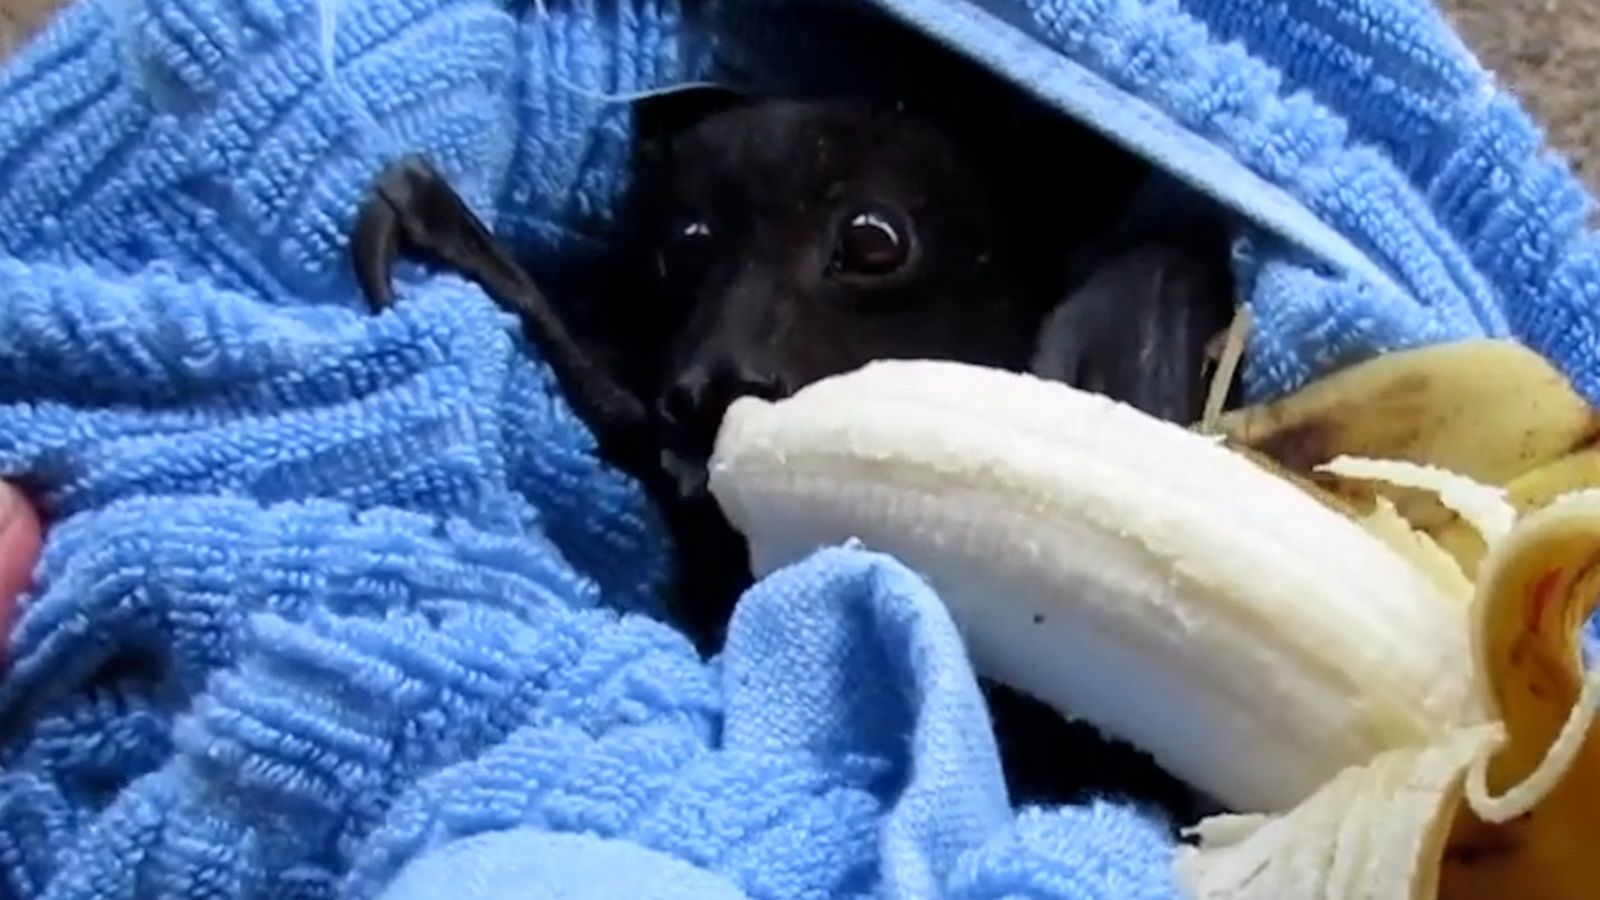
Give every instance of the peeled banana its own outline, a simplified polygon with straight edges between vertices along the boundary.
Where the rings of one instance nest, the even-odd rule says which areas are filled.
[[[1174,872],[1192,900],[1377,900],[1589,897],[1600,880],[1600,856],[1587,847],[1600,815],[1600,744],[1589,739],[1600,675],[1586,676],[1577,651],[1578,630],[1600,597],[1600,491],[1574,491],[1600,476],[1600,457],[1585,443],[1592,418],[1515,353],[1479,345],[1394,361],[1386,377],[1416,380],[1407,366],[1491,360],[1523,367],[1523,388],[1548,392],[1537,417],[1506,409],[1484,414],[1494,425],[1471,447],[1472,423],[1436,415],[1424,428],[1456,430],[1445,444],[1378,423],[1340,422],[1345,435],[1299,457],[1284,454],[1248,423],[1315,423],[1319,416],[1393,416],[1348,398],[1385,389],[1374,369],[1343,382],[1345,407],[1325,381],[1320,399],[1286,398],[1273,414],[1233,414],[1220,436],[1172,426],[1105,398],[1024,376],[946,362],[886,361],[816,384],[781,402],[741,399],[727,413],[712,462],[710,488],[749,542],[758,574],[851,538],[893,554],[923,574],[946,601],[979,670],[1149,751],[1164,767],[1238,812],[1201,822],[1199,846],[1178,851]]]
[[[1236,810],[1283,811],[1298,803],[1341,770],[1391,748],[1429,742],[1485,715],[1472,689],[1465,605],[1374,534],[1215,440],[1102,397],[1026,376],[949,362],[893,361],[820,382],[779,403],[741,398],[726,414],[713,459],[709,485],[732,523],[746,535],[758,575],[797,560],[816,548],[854,538],[896,556],[930,580],[949,607],[979,670],[1146,750],[1170,771]]]

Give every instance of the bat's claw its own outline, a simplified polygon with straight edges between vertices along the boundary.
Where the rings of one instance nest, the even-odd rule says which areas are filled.
[[[385,309],[393,303],[392,275],[398,252],[400,237],[398,215],[380,190],[375,190],[365,201],[358,215],[352,236],[351,250],[357,282],[369,305],[375,310]]]
[[[352,234],[351,252],[357,280],[371,307],[380,311],[393,303],[393,269],[399,257],[449,270],[478,284],[498,305],[517,315],[526,334],[538,345],[579,411],[596,431],[604,454],[628,468],[637,460],[650,465],[646,408],[581,348],[527,273],[498,245],[490,231],[440,173],[419,157],[405,157],[389,165],[379,174],[357,218]]]
[[[471,214],[441,174],[422,158],[408,155],[382,169],[360,211],[352,234],[351,249],[357,282],[370,305],[377,310],[386,308],[393,303],[393,268],[402,254],[432,261],[438,254],[440,241],[451,239],[461,229],[455,220]]]

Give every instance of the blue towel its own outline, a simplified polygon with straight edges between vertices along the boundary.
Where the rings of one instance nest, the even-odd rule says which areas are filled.
[[[606,468],[515,323],[459,278],[403,271],[396,310],[367,316],[349,273],[344,244],[363,187],[389,158],[427,152],[495,228],[539,266],[601,250],[626,179],[627,95],[790,58],[831,69],[851,46],[846,0],[522,0],[77,0],[0,75],[0,471],[34,490],[53,526],[0,683],[0,898],[449,898],[1172,898],[1166,823],[1111,801],[1019,810],[1007,795],[975,676],[936,594],[896,560],[857,546],[831,547],[761,582],[739,604],[724,652],[707,661],[659,615],[669,547],[638,487]],[[1252,397],[1272,396],[1371,353],[1459,337],[1514,334],[1557,360],[1590,399],[1600,399],[1596,330],[1600,245],[1585,229],[1589,200],[1528,119],[1423,0],[853,0],[877,8],[1101,129],[1247,217],[1236,262],[1258,328],[1244,378]],[[855,46],[862,66],[895,64]]]

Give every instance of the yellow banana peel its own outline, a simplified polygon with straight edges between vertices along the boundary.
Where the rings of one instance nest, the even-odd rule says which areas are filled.
[[[1355,900],[1508,900],[1574,900],[1600,892],[1600,849],[1593,845],[1600,821],[1600,742],[1592,736],[1600,673],[1587,674],[1580,652],[1581,631],[1600,601],[1600,448],[1593,446],[1592,415],[1548,365],[1500,342],[1470,342],[1392,356],[1322,382],[1269,408],[1245,409],[1223,417],[1218,430],[1334,509],[1341,509],[1430,575],[1442,591],[1469,601],[1475,689],[1491,721],[1467,723],[1424,744],[1385,750],[1367,763],[1346,768],[1294,808],[1278,815],[1214,816],[1193,829],[1199,845],[1181,850],[1175,864],[1180,885],[1194,900]],[[1416,373],[1474,361],[1481,367],[1447,389]],[[1492,363],[1517,370],[1504,383],[1532,393],[1521,398],[1491,389],[1483,367]],[[1422,413],[1405,405],[1440,390],[1463,405]],[[1522,407],[1490,410],[1479,425],[1456,413],[1501,404]],[[1398,416],[1403,420],[1365,424],[1350,419]],[[1346,456],[1376,451],[1377,459]]]
[[[1600,856],[1595,847],[1596,827],[1600,822],[1600,743],[1593,738],[1594,705],[1600,697],[1600,673],[1586,673],[1581,653],[1581,630],[1600,600],[1600,491],[1584,491],[1561,498],[1527,517],[1506,540],[1497,543],[1486,558],[1473,620],[1473,642],[1480,690],[1488,708],[1504,725],[1504,743],[1475,759],[1465,784],[1471,817],[1459,824],[1446,848],[1440,895],[1469,900],[1511,897],[1558,899],[1595,896],[1600,880]]]
[[[1471,616],[1477,688],[1494,722],[1465,725],[1430,743],[1384,751],[1367,764],[1346,769],[1295,808],[1279,816],[1217,817],[1195,828],[1200,845],[1180,851],[1176,870],[1187,894],[1197,900],[1291,898],[1429,900],[1573,900],[1594,896],[1600,881],[1600,854],[1593,843],[1600,820],[1600,742],[1592,738],[1593,705],[1600,696],[1600,675],[1586,675],[1579,651],[1580,630],[1600,598],[1600,490],[1568,495],[1527,517],[1494,543],[1476,589]]]
[[[1580,490],[1600,487],[1600,448],[1591,445],[1544,464],[1509,481],[1505,487],[1506,498],[1521,515],[1543,507],[1561,495]],[[1475,573],[1487,548],[1476,530],[1456,516],[1450,516],[1425,531],[1435,542],[1458,561],[1467,574]]]
[[[1227,412],[1204,425],[1233,444],[1255,450],[1367,512],[1373,509],[1376,495],[1386,496],[1406,519],[1457,556],[1470,576],[1475,570],[1483,546],[1431,492],[1407,486],[1341,478],[1317,470],[1339,455],[1432,465],[1488,486],[1509,487],[1527,477],[1515,490],[1534,504],[1582,483],[1600,486],[1600,462],[1592,446],[1600,435],[1600,416],[1545,357],[1513,340],[1482,339],[1453,342],[1386,354],[1335,372],[1284,398]]]

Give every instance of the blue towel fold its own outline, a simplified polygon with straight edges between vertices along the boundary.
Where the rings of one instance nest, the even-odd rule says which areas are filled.
[[[670,548],[638,487],[607,468],[512,320],[459,278],[403,271],[396,310],[366,315],[346,260],[345,240],[363,188],[389,158],[424,151],[535,267],[602,249],[627,177],[628,95],[785,57],[833,68],[822,52],[851,50],[843,0],[523,0],[77,0],[0,75],[0,472],[32,487],[52,520],[45,558],[9,646],[0,695],[0,898],[284,898],[731,897],[1172,898],[1165,824],[1117,803],[1018,810],[1007,796],[983,703],[959,640],[935,593],[897,561],[854,546],[830,548],[761,582],[739,605],[724,652],[706,661],[659,614]],[[1369,354],[1462,336],[1514,334],[1551,356],[1595,400],[1600,244],[1585,229],[1589,198],[1429,5],[1415,0],[857,0],[882,10],[1103,130],[1248,218],[1237,266],[1258,326],[1245,377],[1251,396],[1271,396]]]

